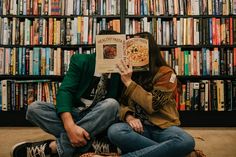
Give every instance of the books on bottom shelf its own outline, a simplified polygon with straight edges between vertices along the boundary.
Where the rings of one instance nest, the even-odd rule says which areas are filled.
[[[26,110],[28,105],[29,105],[34,101],[44,101],[50,103],[56,104],[56,94],[60,84],[59,82],[53,82],[49,80],[1,80],[0,83],[1,85],[0,90],[0,94],[1,106],[0,110],[5,111],[15,111]]]
[[[202,80],[199,82],[193,82],[187,81],[185,85],[184,83],[182,86],[182,90],[183,94],[179,95],[179,98],[176,100],[181,100],[178,102],[179,108],[179,110],[185,111],[183,110],[202,111],[229,111],[236,110],[236,81],[234,80]]]

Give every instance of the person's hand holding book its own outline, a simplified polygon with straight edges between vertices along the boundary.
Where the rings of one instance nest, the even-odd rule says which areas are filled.
[[[132,81],[132,79],[131,79],[133,71],[132,66],[130,62],[130,61],[122,59],[117,65],[117,66],[119,70],[119,74],[120,72],[122,82],[124,83],[126,87],[128,87]]]

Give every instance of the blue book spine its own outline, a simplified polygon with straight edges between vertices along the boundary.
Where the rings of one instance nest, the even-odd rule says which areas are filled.
[[[76,1],[76,15],[81,15],[81,6],[80,2],[81,4],[80,0]],[[75,6],[75,5],[74,4],[74,6]]]
[[[23,15],[27,15],[27,2],[26,1],[28,0],[23,0]]]
[[[11,94],[11,108],[14,112],[16,109],[15,96],[15,82],[11,80],[10,86]]]
[[[39,65],[40,57],[40,52],[39,54],[40,49],[37,47],[38,48],[34,48],[33,51],[33,75],[39,75],[39,71],[40,67]]]
[[[0,15],[2,15],[2,10],[3,8],[2,3],[4,2],[0,1]]]
[[[212,18],[207,19],[209,20],[209,29],[208,27],[209,31],[209,43],[210,41],[209,45],[210,44],[214,43],[212,41]]]
[[[22,54],[22,50],[23,50],[20,46],[19,50],[19,54],[17,60],[18,58],[18,69],[19,75],[22,75],[22,56],[23,58]]]
[[[49,64],[50,66],[50,48],[46,48],[46,75],[50,75]]]
[[[207,71],[206,68],[207,70],[206,63],[206,48],[202,48],[202,54],[203,52],[202,59],[202,74],[203,76],[207,75]]]
[[[148,1],[147,0],[143,0],[145,1],[144,4],[144,15],[148,15],[149,14],[148,11]]]
[[[22,51],[22,59],[21,57],[22,61],[22,64],[21,69],[22,75],[25,75],[27,73],[25,72],[26,66],[26,61],[25,63],[26,59],[26,48],[24,47]]]
[[[144,0],[141,0],[140,15],[144,15]]]

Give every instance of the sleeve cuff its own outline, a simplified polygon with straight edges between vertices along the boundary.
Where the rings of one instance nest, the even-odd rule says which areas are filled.
[[[125,92],[126,97],[127,96],[130,96],[136,87],[137,85],[133,80],[127,88]]]

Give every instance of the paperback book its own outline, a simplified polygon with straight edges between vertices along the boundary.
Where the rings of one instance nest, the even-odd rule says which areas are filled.
[[[97,35],[96,38],[96,72],[99,73],[115,73],[119,72],[119,68],[118,70],[117,65],[122,59],[127,60],[129,60],[133,68],[133,71],[148,71],[149,69],[149,50],[148,39],[137,37],[126,39],[126,35],[124,34],[118,34],[116,35]]]

